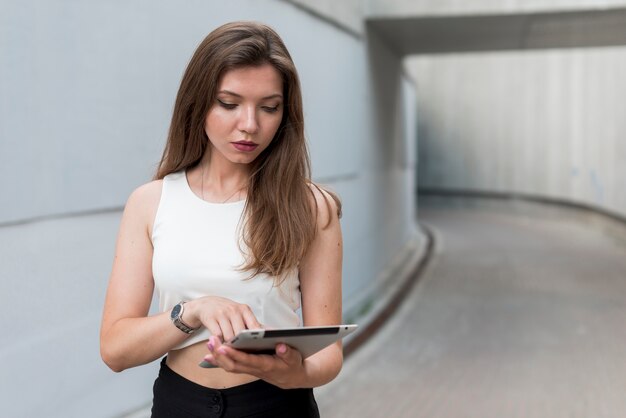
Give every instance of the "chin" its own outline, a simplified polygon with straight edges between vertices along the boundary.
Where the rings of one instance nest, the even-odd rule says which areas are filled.
[[[253,162],[256,158],[258,156],[246,156],[248,157],[243,157],[235,158],[231,159],[231,162],[235,164],[249,164]]]

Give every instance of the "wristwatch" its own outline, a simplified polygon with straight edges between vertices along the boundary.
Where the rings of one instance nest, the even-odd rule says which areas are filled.
[[[184,310],[184,301],[181,301],[173,307],[170,314],[170,318],[175,326],[182,331],[188,334],[192,334],[197,328],[193,328],[189,326],[183,322],[182,317]]]

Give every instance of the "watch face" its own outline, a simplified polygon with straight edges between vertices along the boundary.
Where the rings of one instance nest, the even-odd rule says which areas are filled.
[[[179,304],[178,304],[172,309],[171,314],[171,318],[173,319],[178,317],[182,308],[183,307]]]

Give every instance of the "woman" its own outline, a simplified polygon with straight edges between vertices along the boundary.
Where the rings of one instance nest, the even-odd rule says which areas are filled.
[[[154,181],[137,188],[129,198],[122,218],[104,311],[101,332],[101,355],[106,364],[116,372],[164,357],[154,388],[152,417],[199,416],[319,416],[311,388],[330,382],[342,367],[342,350],[339,341],[303,361],[299,352],[283,344],[277,345],[274,355],[247,354],[221,344],[245,328],[302,326],[296,310],[301,309],[304,326],[340,324],[341,318],[341,280],[342,242],[339,222],[340,205],[335,196],[311,183],[303,125],[302,101],[297,73],[291,57],[279,36],[264,24],[237,21],[220,27],[207,36],[196,50],[184,74],[176,100],[167,143]],[[159,295],[160,314],[147,316],[155,288]]]

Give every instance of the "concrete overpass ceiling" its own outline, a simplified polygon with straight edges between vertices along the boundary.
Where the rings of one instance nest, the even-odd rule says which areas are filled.
[[[364,15],[370,17],[390,17],[438,15],[471,15],[494,14],[512,14],[546,12],[596,10],[621,8],[626,7],[626,0],[363,0]]]
[[[508,50],[590,47],[626,45],[626,7],[613,9],[558,12],[543,12],[504,14],[391,17],[370,17],[367,21],[368,29],[375,31],[402,55]]]

